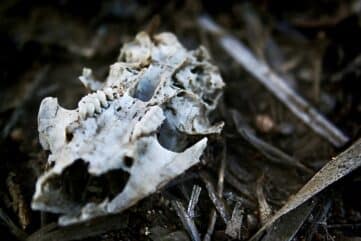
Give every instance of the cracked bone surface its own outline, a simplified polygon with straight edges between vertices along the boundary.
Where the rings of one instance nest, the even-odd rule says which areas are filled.
[[[32,202],[33,209],[61,214],[58,224],[65,225],[85,221],[94,217],[123,211],[157,190],[192,166],[200,162],[200,158],[207,145],[207,135],[220,133],[224,123],[213,124],[208,115],[216,108],[224,85],[217,68],[211,64],[208,52],[202,47],[192,51],[187,51],[170,32],[156,35],[151,38],[145,33],[141,32],[136,36],[135,40],[124,45],[117,62],[111,65],[108,77],[104,83],[95,80],[90,69],[84,69],[80,81],[92,92],[80,99],[77,110],[68,110],[60,107],[56,98],[48,97],[42,101],[38,116],[38,126],[40,142],[43,148],[50,151],[48,162],[49,169],[37,179],[36,189]]]

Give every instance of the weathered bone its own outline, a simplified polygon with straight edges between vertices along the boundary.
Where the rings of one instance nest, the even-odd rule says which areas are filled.
[[[94,92],[82,97],[76,110],[67,110],[59,106],[56,98],[49,97],[44,99],[41,104],[38,117],[40,142],[44,149],[50,151],[48,162],[51,167],[38,179],[32,205],[33,209],[63,214],[58,221],[63,225],[84,221],[97,216],[120,212],[131,206],[141,199],[155,192],[169,181],[199,162],[207,142],[206,135],[220,133],[224,123],[212,125],[208,114],[216,108],[224,85],[217,68],[211,64],[207,51],[202,47],[194,51],[186,51],[172,33],[162,33],[151,38],[145,33],[139,33],[133,42],[124,45],[117,62],[111,66],[106,82],[102,83],[93,79],[91,70],[85,69],[80,79],[85,86]],[[75,166],[78,161],[86,167],[74,175],[90,177],[100,177],[116,170],[121,170],[130,174],[123,189],[112,198],[105,196],[99,202],[86,197],[76,198],[66,184],[70,167]],[[189,147],[197,138],[197,142]]]

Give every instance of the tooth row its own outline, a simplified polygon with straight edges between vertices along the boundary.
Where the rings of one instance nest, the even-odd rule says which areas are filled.
[[[108,101],[110,101],[117,97],[118,97],[117,91],[111,88],[108,87],[102,90],[98,90],[95,92],[91,94],[89,94],[85,96],[79,101],[78,108],[79,114],[81,118],[81,119],[85,119],[87,116],[91,116],[95,113],[100,113],[102,107],[107,107],[108,105]]]

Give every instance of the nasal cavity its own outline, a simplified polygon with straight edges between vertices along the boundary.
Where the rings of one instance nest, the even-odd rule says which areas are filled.
[[[140,78],[140,79],[134,92],[133,97],[143,101],[149,101],[153,96],[155,91],[158,86],[164,71],[160,66],[153,66],[151,65],[144,73]]]

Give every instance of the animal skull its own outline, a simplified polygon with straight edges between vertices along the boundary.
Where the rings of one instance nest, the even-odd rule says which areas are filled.
[[[201,47],[193,51],[188,51],[181,45],[173,34],[163,33],[150,38],[147,34],[142,32],[137,35],[134,41],[124,45],[117,62],[110,67],[109,75],[104,83],[94,80],[90,69],[84,69],[80,80],[92,92],[81,99],[78,104],[78,109],[68,110],[60,107],[56,98],[48,97],[42,101],[38,117],[40,142],[43,148],[50,151],[48,162],[50,168],[38,179],[32,203],[32,208],[62,214],[58,222],[63,225],[84,221],[97,216],[121,212],[157,190],[198,162],[207,144],[207,135],[221,132],[224,123],[212,125],[208,114],[215,109],[222,92],[224,85],[217,68],[210,63],[210,58],[205,48]],[[114,179],[118,183],[123,181],[122,187],[111,187]],[[124,175],[129,179],[124,181]],[[195,139],[199,140],[192,145]]]

